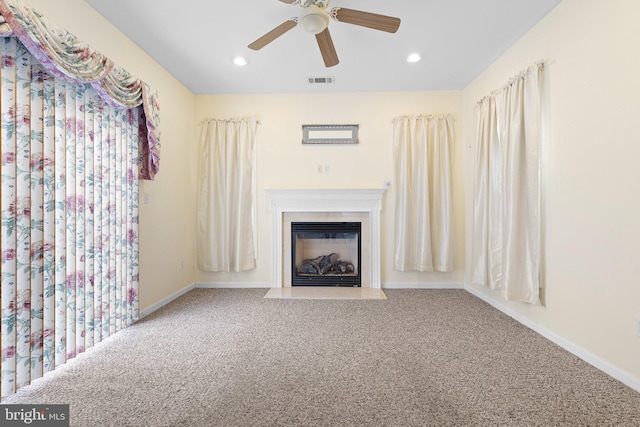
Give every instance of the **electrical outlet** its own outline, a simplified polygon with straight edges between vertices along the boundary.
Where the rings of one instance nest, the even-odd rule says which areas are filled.
[[[639,337],[640,337],[640,317],[638,318],[636,318],[636,336]]]

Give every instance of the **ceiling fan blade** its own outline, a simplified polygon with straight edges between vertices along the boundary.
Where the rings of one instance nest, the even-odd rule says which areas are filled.
[[[297,19],[290,19],[279,25],[279,26],[268,32],[247,46],[251,49],[255,50],[259,50],[293,28],[297,25]]]
[[[399,28],[401,21],[399,18],[362,11],[345,8],[333,8],[332,14],[338,22],[343,22],[374,29],[391,33],[395,33]]]
[[[326,67],[331,67],[337,65],[339,61],[332,39],[327,27],[322,32],[316,35],[316,39],[319,47]]]

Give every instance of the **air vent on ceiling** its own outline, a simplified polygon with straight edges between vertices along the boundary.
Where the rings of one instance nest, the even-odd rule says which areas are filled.
[[[331,84],[335,83],[335,78],[333,77],[308,77],[308,83],[311,84]]]

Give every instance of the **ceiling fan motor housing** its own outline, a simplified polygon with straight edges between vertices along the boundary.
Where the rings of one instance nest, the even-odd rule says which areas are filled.
[[[298,18],[299,25],[307,32],[313,34],[318,34],[325,30],[329,23],[329,15],[326,10],[317,6],[310,6],[302,11]]]

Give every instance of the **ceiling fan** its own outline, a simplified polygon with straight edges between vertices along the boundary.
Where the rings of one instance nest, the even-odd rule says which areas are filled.
[[[307,32],[315,35],[321,53],[326,67],[331,67],[337,65],[339,61],[328,27],[330,19],[337,21],[370,28],[391,33],[395,33],[398,29],[401,21],[399,18],[362,11],[340,7],[328,8],[330,0],[278,0],[284,3],[299,5],[303,8],[299,15],[286,21],[248,45],[252,50],[259,50],[299,24]]]

